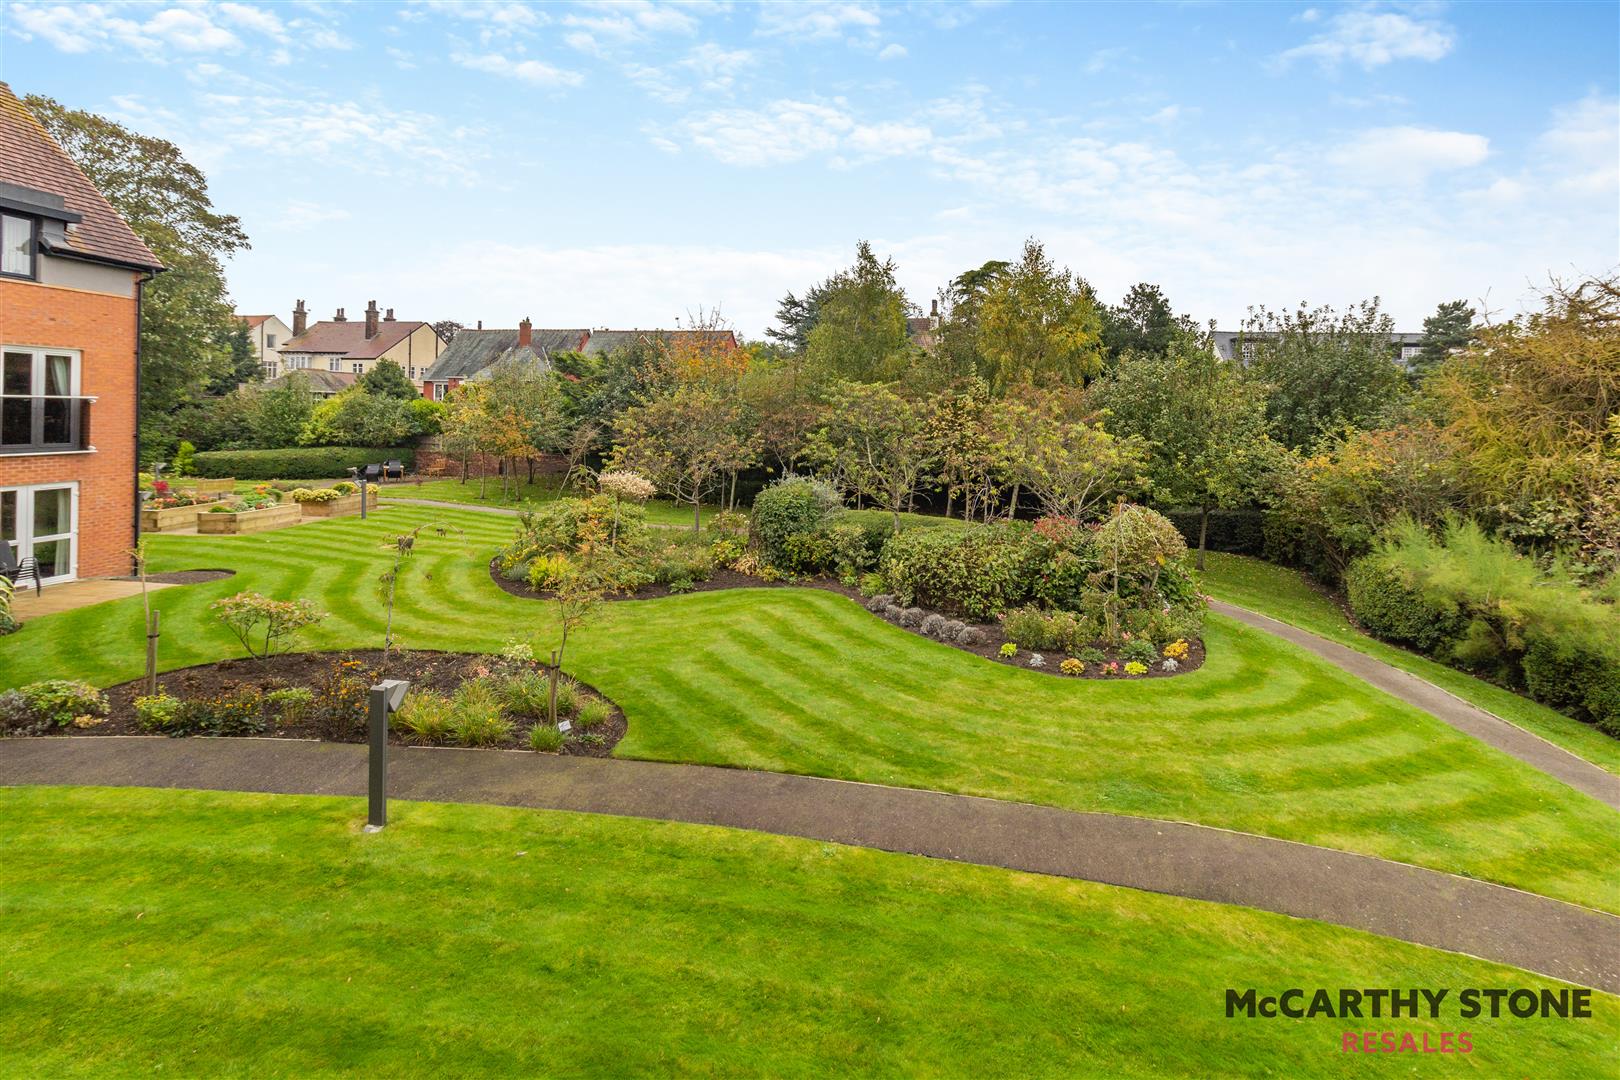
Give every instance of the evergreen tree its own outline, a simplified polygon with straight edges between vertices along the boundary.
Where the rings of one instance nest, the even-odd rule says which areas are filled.
[[[1414,381],[1418,381],[1442,362],[1455,350],[1459,350],[1469,344],[1473,334],[1473,322],[1477,312],[1465,301],[1460,299],[1441,303],[1433,315],[1423,320],[1424,342],[1421,353],[1408,365],[1408,375]]]
[[[404,369],[395,361],[384,359],[375,364],[358,379],[358,383],[367,393],[404,400],[411,400],[421,397],[421,392],[406,375]]]

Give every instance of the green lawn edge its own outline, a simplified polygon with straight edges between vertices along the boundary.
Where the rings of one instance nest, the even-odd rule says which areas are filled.
[[[1620,741],[1528,698],[1428,658],[1375,639],[1354,626],[1339,605],[1308,582],[1300,572],[1247,556],[1210,552],[1202,578],[1206,592],[1216,598],[1304,629],[1408,672],[1533,733],[1610,772],[1620,775]]]
[[[362,800],[145,789],[0,788],[0,906],[7,993],[0,996],[0,1073],[8,1075],[502,1075],[1356,1077],[1398,1068],[1404,1076],[1450,1075],[1467,1064],[1483,1075],[1601,1075],[1620,1036],[1620,998],[1594,993],[1591,1019],[1373,1021],[1227,1019],[1224,988],[1432,987],[1560,988],[1561,984],[1504,966],[1302,919],[1082,882],[714,827],[508,808],[397,802],[382,834],[362,834]],[[1428,1034],[1469,1031],[1471,1055],[1343,1053],[1342,1032],[1364,1029]]]

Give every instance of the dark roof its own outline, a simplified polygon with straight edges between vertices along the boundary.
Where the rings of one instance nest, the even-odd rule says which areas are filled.
[[[906,319],[907,332],[910,337],[931,332],[933,328],[933,318],[926,317],[910,317]]]
[[[365,339],[365,323],[363,319],[319,322],[308,327],[305,333],[290,339],[280,347],[282,352],[336,354],[355,359],[377,358],[402,341],[418,328],[429,324],[419,321],[379,320],[377,335],[369,340]]]
[[[736,347],[735,334],[731,331],[681,330],[652,329],[642,330],[603,330],[591,331],[590,339],[583,350],[587,354],[598,354],[609,353],[634,346],[640,341],[656,339],[671,344],[679,340],[697,340],[726,347]]]
[[[295,377],[301,376],[306,379],[311,392],[317,395],[334,395],[350,388],[355,384],[357,377],[353,372],[336,372],[311,368],[289,370],[277,378],[267,381],[266,386],[273,386],[283,384]]]
[[[459,330],[423,378],[427,381],[465,380],[495,363],[517,347],[519,331],[515,329],[463,330]],[[542,359],[553,353],[583,350],[591,333],[588,329],[552,329],[534,328],[530,334],[534,351]]]
[[[56,253],[159,270],[163,265],[4,82],[0,82],[0,184],[40,193],[60,202],[66,224],[65,239],[45,237],[44,245]]]
[[[477,381],[485,379],[500,365],[511,363],[532,367],[543,373],[550,370],[549,354],[539,353],[532,346],[520,345],[498,354],[492,363],[470,376],[467,381]]]

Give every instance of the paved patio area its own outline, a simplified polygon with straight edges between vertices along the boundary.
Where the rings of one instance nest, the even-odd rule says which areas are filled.
[[[13,605],[13,613],[18,620],[25,622],[30,619],[141,594],[140,582],[121,579],[98,578],[74,581],[45,587],[37,596],[31,583],[18,588]],[[171,586],[167,584],[150,583],[147,588],[155,591]]]

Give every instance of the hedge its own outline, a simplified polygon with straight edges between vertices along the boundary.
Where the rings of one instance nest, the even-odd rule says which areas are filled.
[[[1206,550],[1251,555],[1260,554],[1265,544],[1264,515],[1262,511],[1254,509],[1216,510],[1210,511]],[[1193,509],[1168,509],[1156,507],[1157,511],[1170,520],[1182,534],[1190,548],[1196,550],[1199,544],[1200,522],[1200,511]]]
[[[346,476],[349,468],[398,460],[408,469],[414,464],[414,448],[305,447],[297,448],[198,452],[195,456],[194,463],[197,475],[206,478],[232,477],[243,480],[300,479],[340,479]]]

